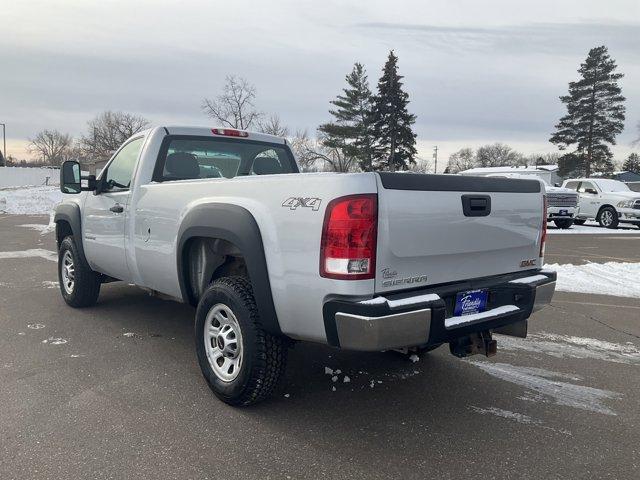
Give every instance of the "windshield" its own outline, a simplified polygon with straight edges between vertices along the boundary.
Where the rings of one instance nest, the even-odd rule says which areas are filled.
[[[626,192],[630,191],[629,187],[625,183],[615,180],[606,179],[602,180],[597,180],[596,182],[597,184],[603,192]]]

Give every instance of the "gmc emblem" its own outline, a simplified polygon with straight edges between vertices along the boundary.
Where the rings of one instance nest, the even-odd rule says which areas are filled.
[[[520,264],[520,268],[524,268],[534,266],[536,265],[536,259],[525,259],[527,260],[522,260]]]

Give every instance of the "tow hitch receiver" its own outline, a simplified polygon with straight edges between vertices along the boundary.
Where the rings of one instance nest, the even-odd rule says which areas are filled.
[[[488,357],[494,356],[497,352],[497,341],[492,339],[491,332],[487,331],[470,334],[470,335],[456,339],[449,344],[451,353],[459,358],[463,358],[472,355],[479,354],[483,354]]]

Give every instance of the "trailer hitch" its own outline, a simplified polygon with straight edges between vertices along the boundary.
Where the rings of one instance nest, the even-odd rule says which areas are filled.
[[[450,352],[457,357],[462,358],[472,355],[483,354],[488,357],[496,355],[497,351],[497,341],[492,339],[492,335],[490,331],[481,332],[473,333],[467,336],[456,339],[450,342]]]

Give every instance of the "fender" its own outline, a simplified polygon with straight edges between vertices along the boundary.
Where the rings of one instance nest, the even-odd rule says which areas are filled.
[[[66,221],[70,225],[81,260],[86,264],[88,264],[84,252],[82,235],[80,206],[74,203],[64,203],[57,206],[55,212],[54,221],[56,224],[56,239],[58,239],[57,231],[59,227],[58,226],[58,221]]]
[[[270,333],[280,335],[282,334],[277,317],[272,295],[263,244],[259,228],[252,214],[244,208],[236,205],[212,203],[195,206],[183,219],[178,232],[177,255],[177,267],[179,284],[183,300],[194,305],[195,301],[186,285],[186,274],[183,253],[185,244],[190,238],[197,237],[219,238],[227,241],[238,247],[243,254],[259,312],[263,328]]]

